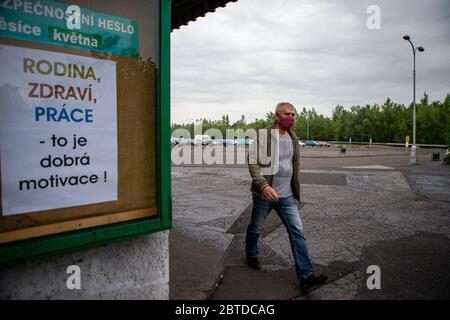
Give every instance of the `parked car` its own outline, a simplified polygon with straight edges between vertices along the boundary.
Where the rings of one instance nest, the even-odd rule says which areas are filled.
[[[305,146],[310,146],[314,147],[319,146],[321,145],[317,142],[313,140],[309,140],[305,142]]]
[[[211,141],[211,137],[208,135],[196,135],[194,138],[194,140],[196,140],[200,142],[200,144],[204,145],[208,145]]]
[[[305,145],[305,143],[300,140],[299,141],[299,145],[302,147],[306,146]]]
[[[179,140],[176,138],[171,138],[171,143],[172,145],[176,145],[179,144]]]
[[[223,146],[234,145],[235,145],[235,141],[232,139],[223,139],[222,142]]]
[[[185,138],[181,138],[178,140],[178,144],[181,145],[188,145],[192,144],[192,139]]]
[[[210,143],[212,145],[221,145],[222,143],[222,139],[212,139]]]
[[[323,141],[317,141],[320,143],[324,146],[329,147],[331,147],[331,144],[328,143]]]
[[[203,140],[199,139],[190,139],[191,141],[191,145],[203,145]]]
[[[321,141],[315,141],[318,143],[319,147],[324,147],[325,145],[325,143]]]

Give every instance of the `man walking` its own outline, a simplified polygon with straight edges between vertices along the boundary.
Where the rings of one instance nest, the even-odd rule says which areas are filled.
[[[299,161],[299,147],[298,140],[294,133],[290,130],[294,123],[295,109],[293,105],[283,101],[277,105],[275,112],[275,124],[262,130],[258,136],[255,147],[249,151],[249,169],[252,179],[251,189],[253,198],[253,208],[250,222],[247,229],[246,238],[246,254],[248,266],[256,270],[261,270],[261,265],[258,259],[258,241],[263,223],[272,209],[276,211],[286,228],[288,233],[292,252],[294,258],[296,273],[302,290],[308,292],[325,283],[328,277],[322,275],[316,276],[309,258],[306,241],[303,234],[303,229],[297,205],[295,199],[300,200]],[[264,153],[270,158],[269,162],[263,160]],[[262,138],[263,133],[266,139]]]

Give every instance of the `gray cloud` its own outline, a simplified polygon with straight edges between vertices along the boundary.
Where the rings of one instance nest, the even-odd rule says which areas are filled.
[[[346,107],[384,102],[388,97],[400,103],[410,103],[412,99],[412,51],[408,43],[401,38],[405,34],[409,34],[415,44],[424,46],[426,51],[417,55],[417,91],[419,99],[425,90],[432,100],[441,100],[450,89],[450,67],[448,59],[450,52],[450,0],[412,1],[408,0],[325,0],[321,1],[303,0],[240,0],[172,32],[172,122],[184,122],[203,117],[217,119],[223,114],[229,114],[231,119],[236,120],[244,113],[249,120],[262,117],[280,101],[289,101],[298,107],[315,107],[320,114],[331,115],[332,109],[339,103]],[[381,10],[381,30],[369,30],[366,26],[367,15],[366,10],[369,5],[378,5]]]

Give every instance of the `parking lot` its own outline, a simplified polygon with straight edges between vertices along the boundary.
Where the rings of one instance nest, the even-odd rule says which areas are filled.
[[[246,164],[174,164],[172,170],[174,227],[170,235],[171,298],[193,299],[401,299],[450,298],[450,277],[447,272],[450,256],[450,167],[431,160],[431,150],[420,150],[419,165],[409,166],[409,151],[402,148],[352,148],[342,155],[338,147],[324,148],[304,147],[301,152],[301,201],[299,206],[311,257],[317,271],[329,274],[330,280],[324,287],[307,295],[301,294],[296,283],[288,236],[276,214],[271,214],[266,222],[260,247],[263,271],[257,272],[245,267],[244,236],[251,209],[250,178]],[[366,283],[368,265],[377,265],[381,268],[382,290],[368,290]],[[223,158],[245,154],[245,147],[221,149]],[[203,151],[206,147],[195,146],[189,149]]]
[[[215,145],[211,144],[207,145],[194,145],[187,144],[185,145],[172,145],[172,166],[189,166],[193,165],[208,166],[228,166],[232,167],[247,166],[247,161],[246,157],[249,147],[248,145]],[[410,150],[403,147],[390,147],[374,145],[371,146],[365,145],[360,146],[356,145],[350,146],[345,144],[345,153],[341,151],[342,144],[337,145],[333,144],[329,147],[313,147],[309,146],[301,147],[301,158],[307,159],[310,158],[345,158],[347,159],[357,157],[376,157],[381,156],[385,157],[400,156],[409,157]],[[438,149],[424,148],[419,150],[418,156],[419,160],[431,160],[433,151],[440,154],[440,160],[445,156],[445,149]]]

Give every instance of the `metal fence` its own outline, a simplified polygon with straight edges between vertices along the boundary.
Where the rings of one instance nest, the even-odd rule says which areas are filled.
[[[369,142],[339,141],[327,141],[328,143],[333,144],[340,144],[340,145],[344,144],[349,146],[353,144],[358,145],[378,145],[385,146],[402,147],[406,147],[406,143],[385,143]],[[444,149],[448,149],[448,145],[428,144],[417,144],[417,147],[422,148],[433,148]],[[411,147],[412,144],[409,144],[408,147]]]

